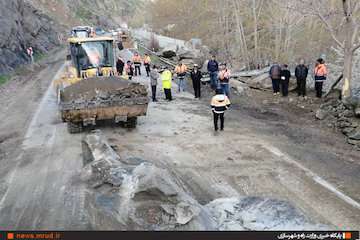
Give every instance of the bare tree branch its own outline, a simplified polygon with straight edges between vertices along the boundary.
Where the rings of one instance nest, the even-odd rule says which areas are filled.
[[[354,52],[358,49],[360,48],[360,43],[359,43],[352,48],[352,52]]]
[[[329,31],[334,41],[342,48],[344,48],[344,43],[341,42],[337,37],[335,33],[335,31],[334,29],[322,14],[319,8],[319,7],[316,8],[317,14],[316,14],[324,24]]]

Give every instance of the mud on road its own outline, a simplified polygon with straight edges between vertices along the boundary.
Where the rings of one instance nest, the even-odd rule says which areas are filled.
[[[0,134],[3,140],[0,145],[0,149],[2,150],[0,176],[1,189],[0,194],[0,223],[3,229],[84,229],[89,228],[84,217],[84,195],[75,175],[82,169],[81,158],[81,136],[71,136],[67,134],[66,127],[61,121],[57,112],[57,99],[51,82],[60,75],[64,65],[65,51],[59,50],[50,53],[48,58],[30,68],[28,73],[9,82],[1,88],[1,103],[0,114],[2,118],[0,125]]]
[[[237,96],[233,94],[231,99],[233,103],[231,110],[226,113],[226,124],[224,132],[214,133],[209,105],[211,94],[205,90],[201,101],[195,100],[189,92],[177,94],[174,86],[175,100],[169,103],[163,100],[149,105],[148,115],[139,119],[137,128],[132,130],[111,126],[101,128],[110,143],[123,159],[142,159],[167,170],[175,178],[181,180],[185,192],[191,196],[202,205],[206,205],[216,199],[227,198],[230,203],[234,197],[244,197],[282,200],[293,206],[313,222],[330,228],[349,229],[358,229],[360,221],[360,190],[360,161],[358,153],[345,143],[341,135],[323,128],[314,120],[310,109],[299,109],[269,97],[266,93],[252,92],[250,96]],[[52,79],[63,65],[63,52],[57,52],[50,62],[45,59],[36,70],[40,72],[31,72],[27,76],[11,82],[1,88],[1,93],[0,152],[0,225],[5,229],[57,229],[61,230],[92,229],[111,229],[112,223],[104,221],[102,226],[95,224],[87,207],[88,198],[86,185],[79,177],[83,169],[81,146],[81,139],[87,133],[72,135],[67,133],[65,124],[61,122],[57,112],[56,98],[50,86]],[[148,78],[142,77],[134,79],[148,85]],[[257,219],[249,219],[252,227]]]

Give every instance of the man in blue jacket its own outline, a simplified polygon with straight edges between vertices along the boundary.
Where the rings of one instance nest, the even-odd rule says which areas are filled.
[[[216,90],[218,86],[218,72],[219,66],[217,61],[216,60],[215,55],[213,55],[211,59],[211,60],[208,61],[207,69],[209,73],[210,77],[211,88],[214,90]]]

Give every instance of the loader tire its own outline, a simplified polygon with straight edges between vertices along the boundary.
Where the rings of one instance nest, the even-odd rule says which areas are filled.
[[[130,117],[132,118],[128,118],[128,120],[124,123],[124,127],[127,128],[136,128],[137,122],[137,117]]]
[[[68,122],[67,124],[68,132],[71,134],[81,133],[83,130],[82,123],[76,123]]]

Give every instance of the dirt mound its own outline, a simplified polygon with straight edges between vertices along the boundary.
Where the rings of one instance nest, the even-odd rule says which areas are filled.
[[[118,77],[113,76],[111,77],[95,77],[83,80],[64,89],[61,96],[61,106],[62,110],[82,109],[86,108],[115,106],[122,105],[147,104],[148,100],[146,87],[141,84],[125,80]]]
[[[140,84],[128,81],[114,76],[109,77],[94,77],[86,79],[65,88],[62,96],[64,102],[75,100],[79,98],[86,100],[90,100],[98,95],[99,91],[108,92],[118,92],[121,90],[125,90],[129,88],[138,90],[136,87],[140,86]]]

